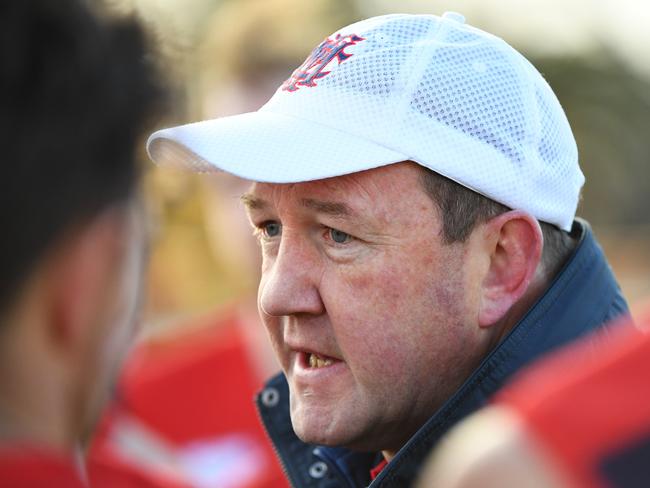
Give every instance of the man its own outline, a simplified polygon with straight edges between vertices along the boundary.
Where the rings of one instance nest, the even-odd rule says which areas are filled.
[[[2,245],[0,272],[0,486],[149,486],[149,482],[136,474],[112,470],[110,460],[103,459],[84,468],[80,453],[109,394],[115,374],[134,331],[140,301],[145,239],[134,146],[162,96],[155,73],[145,60],[143,36],[138,26],[128,19],[100,22],[80,1],[18,0],[3,2],[0,8],[0,135],[3,153],[3,175],[0,181]]]
[[[151,135],[147,149],[155,161],[209,171],[216,167],[255,182],[243,199],[260,241],[263,258],[258,307],[284,373],[269,382],[257,401],[261,416],[294,486],[410,486],[428,452],[454,423],[481,406],[515,371],[536,357],[595,328],[628,309],[609,268],[585,221],[573,220],[583,180],[570,127],[554,94],[534,67],[504,41],[465,24],[462,15],[450,12],[440,17],[424,15],[387,15],[352,24],[325,39],[258,112],[162,130]]]
[[[546,487],[647,487],[650,481],[647,464],[650,447],[650,390],[647,384],[647,375],[650,364],[650,335],[623,323],[613,335],[569,346],[537,364],[497,395],[493,405],[473,415],[456,428],[441,444],[421,481],[420,487],[456,488],[517,486],[523,488]],[[650,322],[650,313],[635,316],[636,323],[646,328]]]

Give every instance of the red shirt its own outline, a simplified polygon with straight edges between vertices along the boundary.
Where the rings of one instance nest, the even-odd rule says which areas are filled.
[[[370,474],[371,480],[375,480],[382,470],[387,466],[388,462],[384,457],[374,468],[371,469]]]
[[[86,488],[71,456],[65,456],[57,452],[31,448],[24,448],[18,449],[3,447],[0,451],[0,488],[32,488],[50,486],[54,486],[62,488]]]
[[[183,488],[181,485],[148,475],[110,457],[105,457],[98,460],[89,460],[86,467],[86,473],[82,475],[82,470],[77,464],[73,456],[42,448],[19,448],[5,447],[0,449],[0,488],[41,488],[45,487],[68,488]],[[84,481],[87,475],[88,481]]]

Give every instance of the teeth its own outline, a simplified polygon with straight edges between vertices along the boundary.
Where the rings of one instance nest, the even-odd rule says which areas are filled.
[[[309,356],[309,366],[313,368],[319,368],[331,365],[333,363],[332,359],[328,358],[324,358],[315,354],[311,353]]]

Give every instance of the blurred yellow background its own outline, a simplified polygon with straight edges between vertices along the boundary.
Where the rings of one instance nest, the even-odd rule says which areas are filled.
[[[441,14],[448,9],[461,12],[471,24],[497,34],[526,55],[546,77],[564,106],[578,142],[581,165],[587,179],[578,213],[591,223],[611,262],[630,303],[650,295],[650,217],[648,210],[650,187],[650,33],[650,4],[636,0],[447,0],[379,0],[109,0],[111,9],[135,11],[151,29],[164,60],[165,71],[173,82],[175,111],[162,125],[170,125],[258,109],[322,39],[347,23],[374,15],[399,12]],[[199,177],[147,164],[146,183],[154,219],[154,241],[149,280],[147,319],[150,324],[173,324],[183,317],[200,314],[255,293],[258,261],[237,197],[246,186],[226,176]]]

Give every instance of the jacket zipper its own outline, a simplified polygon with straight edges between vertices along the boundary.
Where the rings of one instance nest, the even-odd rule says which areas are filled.
[[[261,411],[256,399],[255,409],[258,419],[262,426],[267,439],[272,447],[276,457],[280,464],[281,469],[285,477],[289,482],[291,488],[300,488],[294,484],[294,481],[289,474],[288,470],[282,457],[272,438],[262,417]]]

